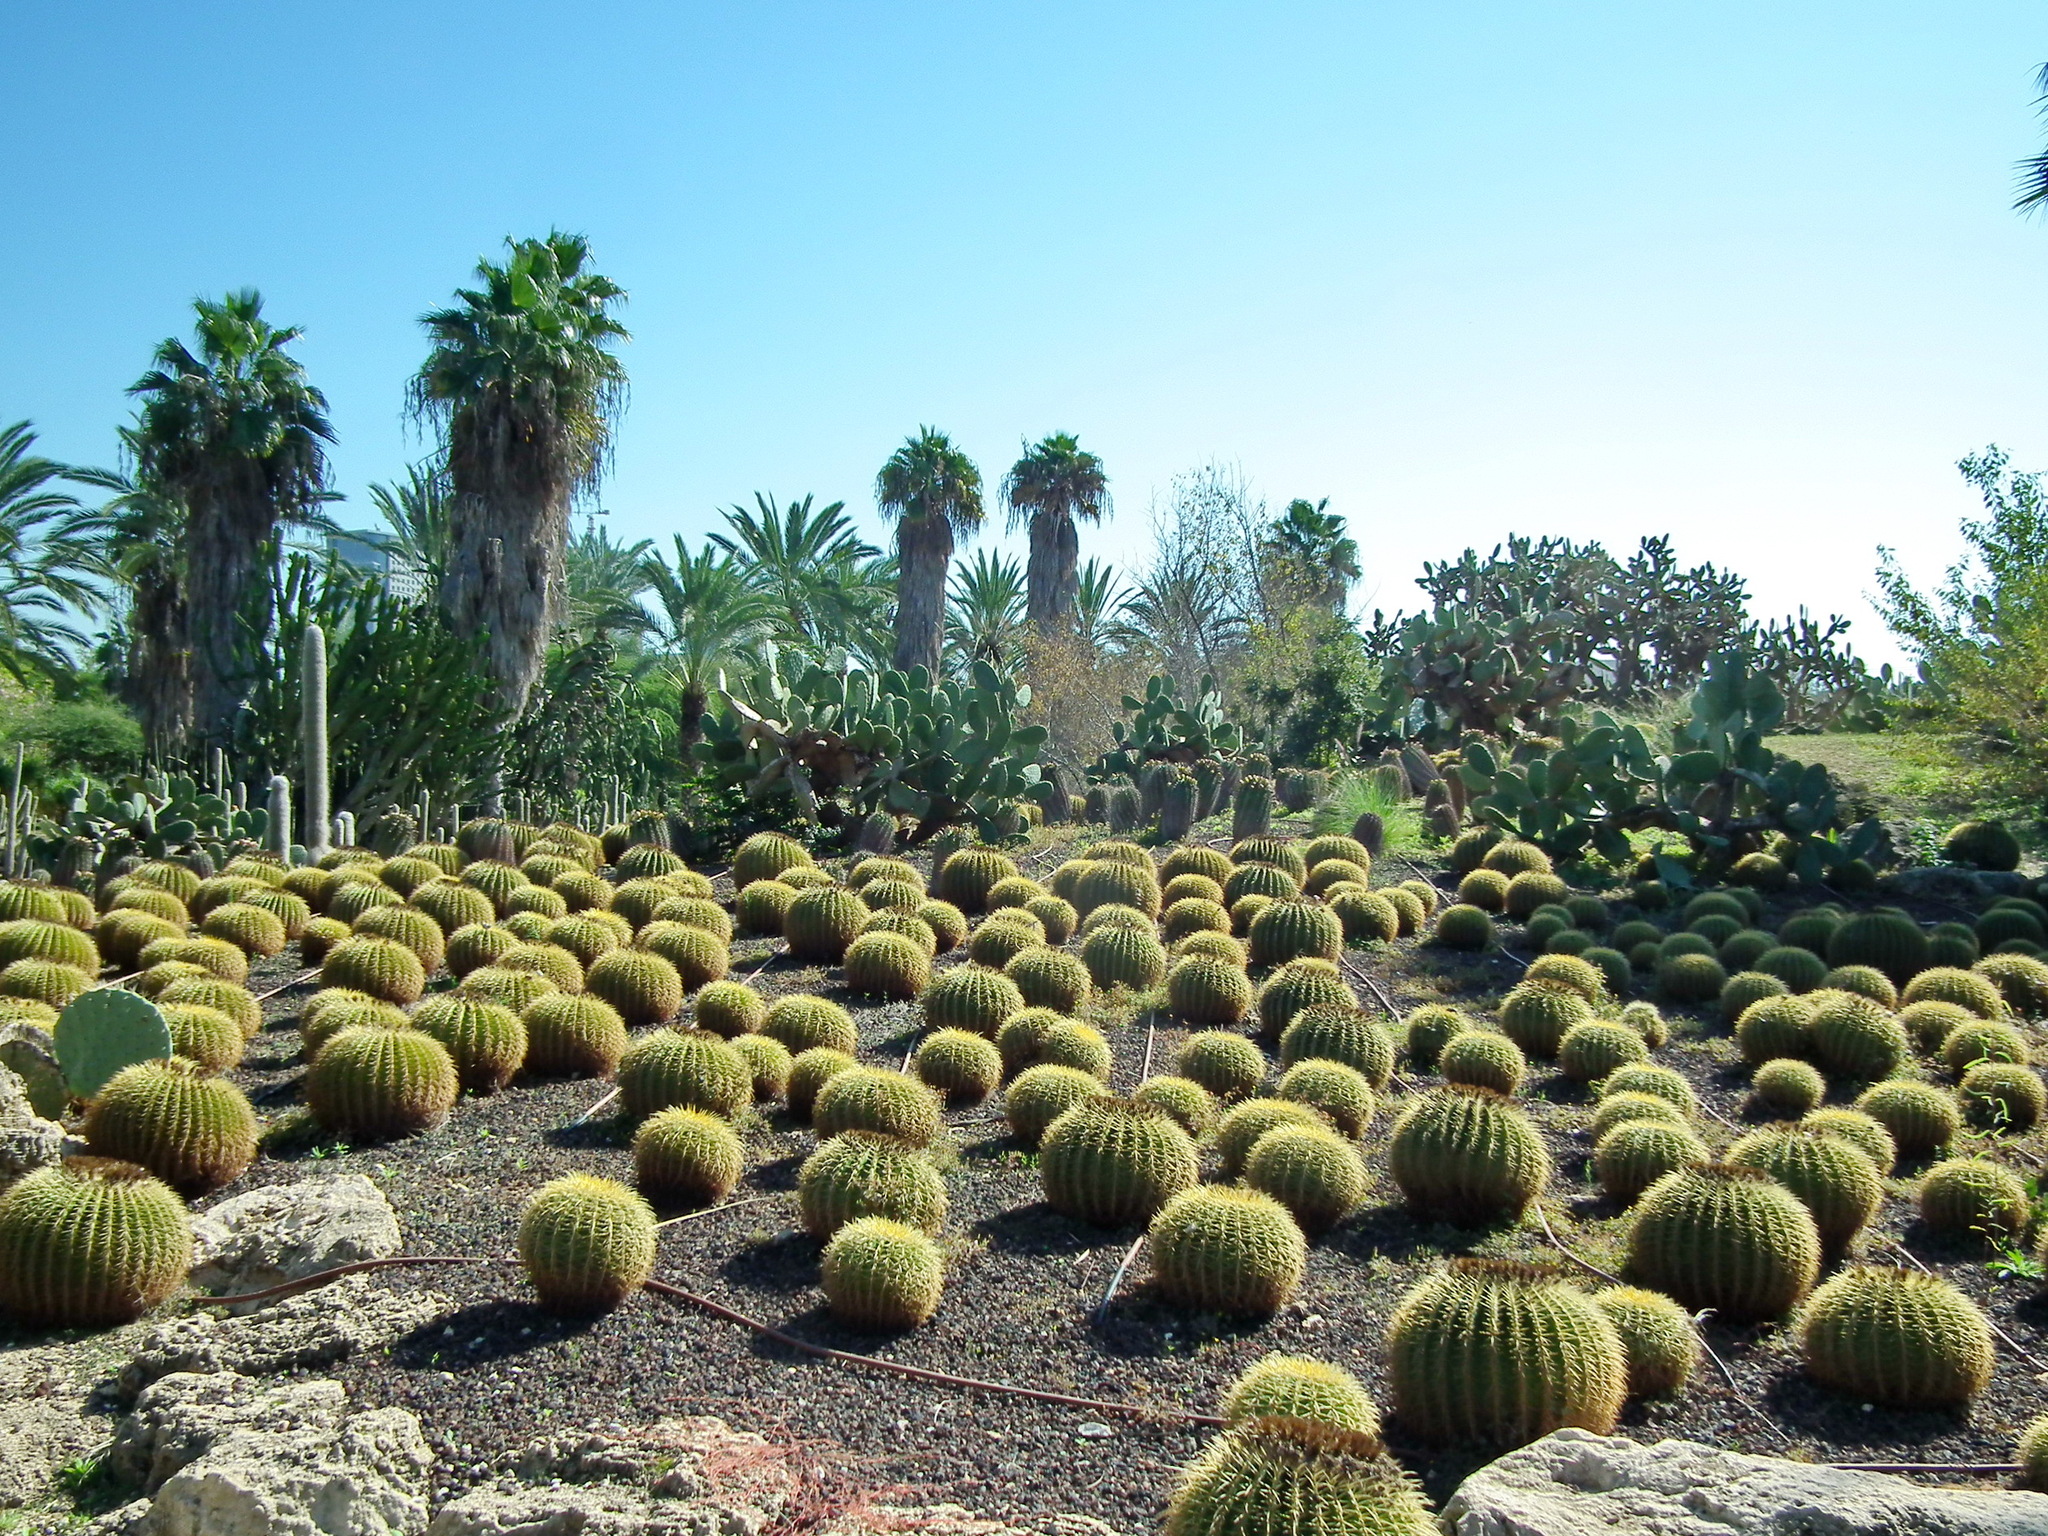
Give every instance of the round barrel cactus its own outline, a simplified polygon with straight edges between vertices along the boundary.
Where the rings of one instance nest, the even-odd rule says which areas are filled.
[[[1270,1314],[1284,1304],[1298,1288],[1306,1262],[1306,1242],[1297,1224],[1281,1203],[1257,1191],[1202,1184],[1175,1196],[1154,1217],[1147,1232],[1154,1287],[1168,1303],[1194,1310],[1241,1316]]]
[[[874,1331],[898,1331],[919,1326],[933,1316],[942,1298],[945,1266],[940,1248],[924,1231],[882,1217],[858,1217],[838,1228],[827,1242],[821,1261],[821,1282],[832,1316],[851,1327]]]
[[[1170,1116],[1193,1138],[1200,1140],[1213,1129],[1217,1116],[1217,1100],[1207,1089],[1192,1080],[1176,1075],[1161,1075],[1145,1080],[1132,1095],[1134,1101],[1160,1110]]]
[[[1251,1011],[1255,996],[1254,989],[1243,968],[1212,957],[1192,955],[1175,962],[1166,979],[1168,1007],[1177,1019],[1198,1027],[1238,1025]]]
[[[185,1206],[169,1187],[133,1163],[100,1157],[76,1157],[29,1173],[0,1194],[0,1312],[28,1327],[103,1328],[130,1322],[163,1302],[183,1284],[192,1261],[193,1241]]]
[[[1322,1126],[1282,1125],[1261,1134],[1245,1160],[1243,1179],[1246,1187],[1267,1194],[1285,1206],[1305,1232],[1320,1232],[1338,1223],[1362,1202],[1368,1185],[1368,1174],[1356,1149],[1341,1136]]]
[[[1520,1215],[1546,1184],[1552,1168],[1549,1155],[1533,1125],[1508,1099],[1485,1088],[1451,1085],[1419,1095],[1397,1121],[1389,1145],[1389,1172],[1412,1210],[1421,1218],[1473,1226]]]
[[[1807,1021],[1807,1039],[1814,1058],[1827,1071],[1858,1080],[1879,1081],[1893,1074],[1910,1054],[1911,1044],[1897,1018],[1878,1002],[1854,994],[1830,993],[1814,1008]]]
[[[1040,1172],[1048,1204],[1056,1210],[1096,1226],[1113,1227],[1149,1220],[1169,1198],[1198,1183],[1201,1166],[1192,1140],[1173,1119],[1162,1112],[1127,1100],[1093,1096],[1079,1100],[1048,1126],[1040,1142]]]
[[[1839,1138],[1798,1125],[1760,1129],[1741,1138],[1724,1154],[1726,1163],[1766,1173],[1792,1192],[1809,1210],[1825,1247],[1839,1251],[1871,1220],[1883,1200],[1883,1182],[1866,1154]]]
[[[1810,1213],[1797,1197],[1765,1172],[1722,1164],[1699,1164],[1675,1170],[1650,1187],[1639,1200],[1628,1240],[1628,1271],[1642,1285],[1664,1292],[1692,1311],[1710,1307],[1729,1322],[1745,1322],[1781,1318],[1806,1297],[1820,1269],[1821,1239]]]
[[[1787,1058],[1768,1060],[1752,1075],[1752,1091],[1758,1102],[1778,1114],[1795,1117],[1804,1115],[1819,1105],[1825,1097],[1826,1082],[1817,1069],[1806,1062]]]
[[[520,1222],[517,1242],[520,1261],[543,1306],[554,1312],[575,1314],[610,1311],[651,1278],[656,1257],[657,1236],[655,1216],[640,1195],[612,1181],[578,1173],[545,1184],[527,1204]]]
[[[878,1215],[934,1235],[943,1224],[947,1207],[945,1183],[922,1150],[893,1138],[855,1131],[830,1138],[806,1159],[799,1173],[797,1194],[802,1225],[813,1237],[827,1238],[847,1222]]]
[[[1565,987],[1524,980],[1502,999],[1498,1014],[1501,1030],[1528,1055],[1546,1059],[1555,1058],[1569,1029],[1594,1018],[1592,1009],[1583,996]]]
[[[419,1030],[367,1024],[343,1029],[322,1045],[303,1079],[306,1104],[319,1124],[352,1141],[378,1141],[422,1132],[441,1125],[453,1108],[461,1089],[456,1066],[445,1047]]]
[[[137,1063],[116,1074],[89,1106],[84,1128],[86,1142],[95,1155],[138,1165],[186,1195],[201,1195],[234,1181],[255,1158],[260,1128],[252,1106],[237,1086],[207,1076],[186,1059]]]
[[[1493,1030],[1469,1029],[1453,1037],[1441,1050],[1437,1059],[1437,1069],[1447,1082],[1486,1088],[1503,1095],[1511,1096],[1518,1091],[1526,1071],[1526,1059],[1520,1047],[1508,1037]]]
[[[1377,1437],[1296,1418],[1268,1417],[1242,1424],[1216,1437],[1183,1473],[1168,1506],[1164,1536],[1436,1536],[1437,1526],[1421,1493],[1383,1449]]]
[[[1700,1339],[1690,1316],[1670,1296],[1634,1287],[1618,1286],[1596,1291],[1591,1298],[1617,1330],[1628,1364],[1628,1396],[1638,1398],[1675,1393],[1683,1390],[1701,1354]]]
[[[1707,1161],[1710,1153],[1704,1143],[1687,1126],[1642,1118],[1615,1125],[1594,1144],[1594,1168],[1603,1192],[1619,1202],[1630,1203],[1666,1174],[1690,1165]]]
[[[1994,1362],[1992,1333],[1980,1309],[1947,1281],[1914,1270],[1857,1266],[1836,1275],[1814,1292],[1800,1320],[1799,1348],[1808,1373],[1821,1383],[1856,1400],[1901,1409],[1931,1410],[1964,1406],[1989,1386]]]
[[[1932,1231],[1951,1238],[1959,1238],[1994,1246],[2008,1245],[2023,1237],[2032,1215],[2032,1201],[2025,1186],[2012,1171],[1983,1157],[1965,1157],[1946,1160],[1929,1169],[1918,1188],[1917,1203],[1922,1222]]]
[[[1002,974],[972,966],[959,966],[936,977],[921,995],[920,1006],[928,1024],[933,1027],[962,1029],[993,1038],[1006,1020],[1023,1010],[1026,1005],[1017,985]]]
[[[661,1029],[636,1039],[622,1056],[617,1073],[622,1111],[635,1121],[672,1106],[693,1108],[731,1119],[752,1102],[752,1076],[745,1062],[726,1041],[708,1031]]]
[[[1961,1130],[1961,1112],[1954,1095],[1933,1085],[1902,1079],[1872,1085],[1856,1101],[1857,1107],[1884,1126],[1901,1155],[1912,1157],[1934,1154],[1947,1148]]]
[[[1359,1434],[1378,1435],[1380,1426],[1377,1412],[1364,1386],[1347,1369],[1321,1361],[1273,1352],[1253,1363],[1226,1389],[1217,1412],[1233,1427],[1269,1417],[1301,1420]]]
[[[519,1015],[500,1005],[446,993],[421,1004],[411,1018],[416,1029],[441,1043],[454,1061],[462,1087],[475,1093],[491,1093],[503,1088],[524,1065],[528,1047],[527,1030]]]
[[[525,1070],[543,1076],[609,1078],[614,1074],[631,1040],[621,1014],[600,998],[585,994],[556,993],[534,1000],[519,1015],[527,1034]]]
[[[922,1148],[936,1139],[942,1128],[941,1107],[937,1096],[919,1079],[898,1071],[858,1066],[833,1076],[819,1091],[812,1107],[812,1123],[821,1136],[832,1136],[845,1131],[858,1130],[891,1136]]]
[[[745,1156],[740,1139],[726,1120],[691,1108],[675,1107],[657,1112],[642,1123],[633,1137],[632,1148],[638,1187],[652,1198],[683,1203],[714,1203],[727,1197],[744,1172]]]
[[[778,999],[768,1007],[759,1031],[782,1044],[795,1056],[815,1048],[823,1047],[851,1055],[858,1047],[857,1031],[851,1016],[843,1007],[827,999],[806,994],[793,994]]]

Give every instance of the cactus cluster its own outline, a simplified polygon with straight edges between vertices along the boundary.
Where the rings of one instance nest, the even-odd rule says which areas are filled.
[[[2032,1215],[2032,1203],[2025,1185],[2007,1168],[1982,1157],[1959,1157],[1936,1164],[1923,1177],[1916,1196],[1920,1217],[1930,1230],[1947,1237],[1964,1239],[1995,1246],[2006,1246],[2023,1237]]]

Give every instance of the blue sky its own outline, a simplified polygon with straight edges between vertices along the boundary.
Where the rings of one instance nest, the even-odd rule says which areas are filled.
[[[81,4],[10,7],[0,25],[0,117],[11,300],[0,320],[0,421],[32,417],[55,456],[106,462],[130,384],[194,295],[255,283],[275,320],[306,326],[303,352],[338,421],[337,486],[354,498],[426,450],[401,421],[402,384],[424,352],[418,323],[505,234],[580,229],[631,296],[633,398],[603,501],[620,536],[698,535],[754,490],[845,499],[874,530],[874,469],[921,422],[953,432],[995,482],[1024,437],[1071,429],[1108,461],[1118,515],[1083,551],[1141,560],[1149,504],[1178,470],[1231,460],[1272,500],[1327,495],[1363,545],[1368,603],[1412,606],[1420,563],[1522,532],[1632,542],[1654,531],[1748,576],[1760,608],[1849,611],[1867,653],[1896,654],[1863,602],[1880,542],[1934,577],[1972,504],[1952,461],[1990,440],[2048,468],[2047,226],[2009,213],[2013,161],[2039,147],[2030,76],[2048,52],[2039,6],[1898,4],[1012,5]]]

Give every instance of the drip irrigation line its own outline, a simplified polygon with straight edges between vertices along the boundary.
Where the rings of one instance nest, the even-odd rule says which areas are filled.
[[[1743,1392],[1727,1363],[1712,1346],[1699,1323],[1699,1317],[1710,1315],[1711,1308],[1691,1320],[1695,1337],[1701,1349],[1715,1366],[1738,1404],[1764,1424],[1769,1431],[1783,1443],[1789,1446],[1794,1443],[1792,1437],[1777,1424],[1775,1420],[1751,1402]]]
[[[568,1123],[567,1129],[586,1124],[602,1109],[619,1096],[621,1090],[615,1086],[575,1119]]]
[[[742,1326],[767,1339],[810,1356],[853,1367],[879,1371],[935,1384],[1104,1413],[1215,1428],[1228,1427],[1222,1418],[1163,1407],[1101,1400],[951,1374],[866,1355],[856,1354],[810,1343],[702,1296],[659,1280],[648,1280],[644,1287],[653,1293],[689,1304],[719,1319]]]
[[[356,1261],[295,1279],[261,1291],[194,1298],[194,1304],[202,1306],[232,1306],[250,1302],[272,1300],[319,1287],[352,1273],[399,1267],[508,1265],[517,1261],[470,1255],[426,1255],[389,1257]]]
[[[265,1001],[306,982],[320,974],[320,968],[316,967],[305,971],[277,987],[256,996],[256,1002]]]
[[[786,1191],[730,1201],[698,1211],[677,1216],[657,1223],[658,1230],[707,1218],[738,1208],[768,1203],[788,1198]]]
[[[1148,1015],[1147,1035],[1140,1075],[1140,1085],[1150,1076],[1149,1070],[1153,1053],[1156,1031],[1156,1022]]]
[[[1626,1283],[1617,1276],[1591,1263],[1563,1242],[1554,1231],[1540,1202],[1535,1202],[1532,1206],[1548,1241],[1574,1264],[1587,1272],[1615,1286],[1622,1286]]]
[[[1113,1274],[1108,1288],[1093,1315],[1098,1326],[1106,1315],[1126,1276],[1146,1240],[1146,1234],[1140,1234],[1127,1249]]]

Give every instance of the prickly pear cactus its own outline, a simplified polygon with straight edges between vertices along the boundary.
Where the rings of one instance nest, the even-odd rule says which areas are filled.
[[[91,1100],[120,1070],[144,1061],[166,1059],[174,1053],[169,1025],[155,1004],[135,993],[117,988],[97,988],[74,999],[61,1013],[54,1034],[55,1054],[71,1095],[81,1100]]]

